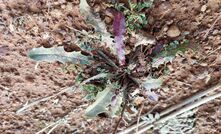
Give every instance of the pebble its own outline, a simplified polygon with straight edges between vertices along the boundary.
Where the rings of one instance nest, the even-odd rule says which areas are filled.
[[[218,56],[215,61],[215,62],[217,65],[221,65],[221,57],[219,56]]]
[[[217,35],[219,32],[219,30],[215,29],[212,34],[215,35]]]
[[[164,26],[166,27],[163,27],[163,30],[164,32],[168,31],[169,27],[168,29],[168,26]]]
[[[201,12],[205,12],[207,8],[207,5],[203,5],[201,8]]]
[[[170,26],[167,32],[167,36],[168,36],[172,38],[178,37],[181,33],[179,29],[176,25],[171,25],[173,26]]]

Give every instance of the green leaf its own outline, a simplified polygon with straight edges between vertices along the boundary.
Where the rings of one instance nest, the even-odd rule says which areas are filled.
[[[180,42],[175,40],[175,41],[168,43],[170,44],[165,45],[164,51],[163,51],[158,55],[165,56],[174,56],[177,54],[175,53],[181,52],[185,52],[187,50],[188,46],[188,41],[183,42],[185,43],[180,44]]]
[[[85,89],[87,92],[87,96],[86,94],[85,99],[90,100],[91,100],[91,101],[95,99],[97,92],[102,90],[102,88],[94,85],[92,84],[86,84],[82,86],[84,91]]]
[[[113,90],[113,87],[110,85],[108,85],[103,91],[98,93],[96,97],[96,101],[86,109],[85,114],[88,117],[94,117],[101,113],[106,112],[107,112],[107,106],[110,105],[112,97],[114,96],[114,94],[112,90]]]
[[[137,7],[137,11],[139,12],[145,8],[149,8],[152,7],[153,3],[153,1],[148,1],[140,3],[139,3]]]
[[[84,73],[81,72],[76,76],[75,83],[80,84],[84,79],[84,78],[82,74]]]
[[[38,61],[42,61],[53,62],[58,61],[64,64],[65,63],[69,62],[77,64],[89,64],[89,58],[87,56],[83,55],[79,52],[66,52],[63,47],[57,47],[47,48],[41,47],[39,48],[33,48],[30,52],[29,50],[28,56],[32,59]]]
[[[83,89],[89,92],[96,92],[100,89],[98,87],[92,84],[85,84],[84,86],[83,84]]]
[[[145,82],[143,82],[143,87],[144,85],[145,89],[149,90],[158,88],[162,85],[163,81],[161,78],[155,79],[154,79],[150,77],[149,76],[146,80],[145,78]]]
[[[164,50],[158,54],[154,57],[153,56],[152,67],[158,68],[160,65],[165,64],[169,62],[173,62],[172,61],[175,57],[177,53],[181,52],[182,53],[186,51],[188,47],[189,42],[186,40],[184,40],[182,44],[178,41],[176,40],[169,43],[170,44],[165,44],[164,46]]]

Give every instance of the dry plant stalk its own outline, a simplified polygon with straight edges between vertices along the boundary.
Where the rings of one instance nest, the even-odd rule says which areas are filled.
[[[170,119],[175,117],[179,115],[195,108],[199,106],[217,98],[221,97],[221,93],[220,92],[216,94],[207,97],[201,98],[209,93],[216,90],[221,88],[221,83],[218,84],[208,89],[197,93],[194,95],[188,98],[182,102],[178,104],[167,109],[160,113],[160,117],[162,117],[150,124],[145,121],[140,122],[138,125],[136,124],[118,133],[119,134],[127,134],[131,132],[140,127],[142,127],[143,128],[136,133],[139,134],[140,134],[144,132],[153,127],[157,124],[166,122],[167,121]]]
[[[160,119],[152,124],[148,124],[147,126],[144,126],[144,128],[140,130],[139,131],[137,134],[141,134],[151,128],[155,126],[154,125],[159,123],[163,123],[179,115],[195,108],[210,101],[215,99],[221,97],[221,93],[219,93],[208,97],[206,97],[200,100],[186,106],[182,108],[177,111],[173,112],[165,117]]]

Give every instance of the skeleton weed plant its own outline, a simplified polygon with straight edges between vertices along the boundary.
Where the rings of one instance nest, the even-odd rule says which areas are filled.
[[[126,24],[136,18],[130,19],[129,17],[125,18],[125,13],[118,10],[113,11],[114,18],[113,27],[113,33],[115,39],[111,38],[111,33],[107,32],[105,24],[99,18],[95,17],[86,1],[87,0],[81,0],[80,5],[80,10],[83,15],[86,16],[86,22],[93,24],[96,33],[91,33],[84,31],[77,31],[77,36],[81,36],[81,39],[78,39],[75,43],[79,51],[65,52],[64,47],[60,47],[44,48],[43,47],[37,48],[33,48],[29,53],[29,57],[39,62],[44,61],[49,62],[53,62],[57,61],[64,64],[69,63],[77,65],[84,65],[84,71],[79,73],[77,78],[77,82],[80,83],[80,88],[86,90],[88,94],[86,98],[93,101],[93,104],[89,106],[86,110],[86,116],[90,117],[94,117],[102,113],[104,113],[109,116],[114,116],[117,114],[119,114],[122,109],[122,104],[125,104],[128,97],[129,97],[128,92],[132,84],[138,87],[144,88],[148,90],[152,96],[152,98],[156,100],[157,96],[151,92],[151,89],[160,87],[162,83],[162,79],[156,79],[148,78],[143,81],[131,75],[132,68],[129,66],[126,61],[124,40],[124,36],[127,27],[131,27]],[[140,11],[147,6],[146,4],[142,5],[135,5],[131,4],[132,10]],[[89,74],[91,78],[84,75]],[[82,82],[83,79],[87,79],[85,80]],[[106,48],[110,48],[107,50]]]
[[[87,91],[87,99],[94,102],[87,108],[85,114],[89,117],[94,117],[103,113],[110,116],[114,116],[123,111],[123,107],[128,102],[130,95],[128,94],[132,86],[135,87],[146,90],[149,96],[152,100],[157,100],[157,95],[151,90],[160,87],[162,83],[162,79],[159,78],[155,79],[151,77],[143,78],[136,77],[133,75],[134,65],[129,62],[132,59],[127,59],[125,52],[124,35],[127,31],[128,28],[134,31],[134,28],[129,25],[132,20],[135,19],[133,16],[119,10],[114,10],[113,14],[114,18],[113,25],[113,34],[114,38],[111,38],[112,34],[108,32],[104,23],[102,20],[94,15],[86,1],[87,0],[81,0],[80,5],[80,10],[82,15],[85,16],[86,22],[94,26],[94,32],[80,31],[76,30],[76,34],[79,38],[74,42],[76,51],[70,52],[66,52],[63,47],[42,48],[44,47],[34,48],[28,53],[30,58],[39,62],[42,61],[53,62],[58,61],[64,64],[69,63],[79,68],[82,68],[76,79],[80,86],[80,88]],[[169,44],[165,47],[157,45],[152,51],[155,51],[159,49],[163,49],[158,57],[153,57],[153,67],[157,68],[161,65],[171,61],[173,57],[167,53],[167,50],[172,51],[175,43]],[[151,5],[147,3],[141,3],[137,5],[130,3],[132,11],[138,12]],[[141,19],[142,17],[138,20],[146,20],[146,18]],[[134,18],[131,20],[130,17]]]

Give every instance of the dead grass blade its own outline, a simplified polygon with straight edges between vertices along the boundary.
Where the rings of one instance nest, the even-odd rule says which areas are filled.
[[[93,80],[99,79],[102,78],[106,77],[109,75],[106,73],[103,73],[96,75],[85,80],[80,84],[75,86],[75,85],[64,89],[57,93],[47,97],[45,97],[30,103],[29,104],[25,104],[23,107],[16,111],[16,114],[20,114],[25,111],[29,108],[42,102],[46,101],[59,95],[69,91],[73,91],[73,92],[81,86]]]
[[[48,100],[61,94],[72,90],[73,91],[75,91],[76,87],[74,86],[70,87],[64,89],[57,93],[47,97],[42,98],[31,103],[27,104],[26,103],[23,107],[16,111],[16,114],[20,114],[25,111],[29,108],[40,103],[41,102],[47,101]]]

